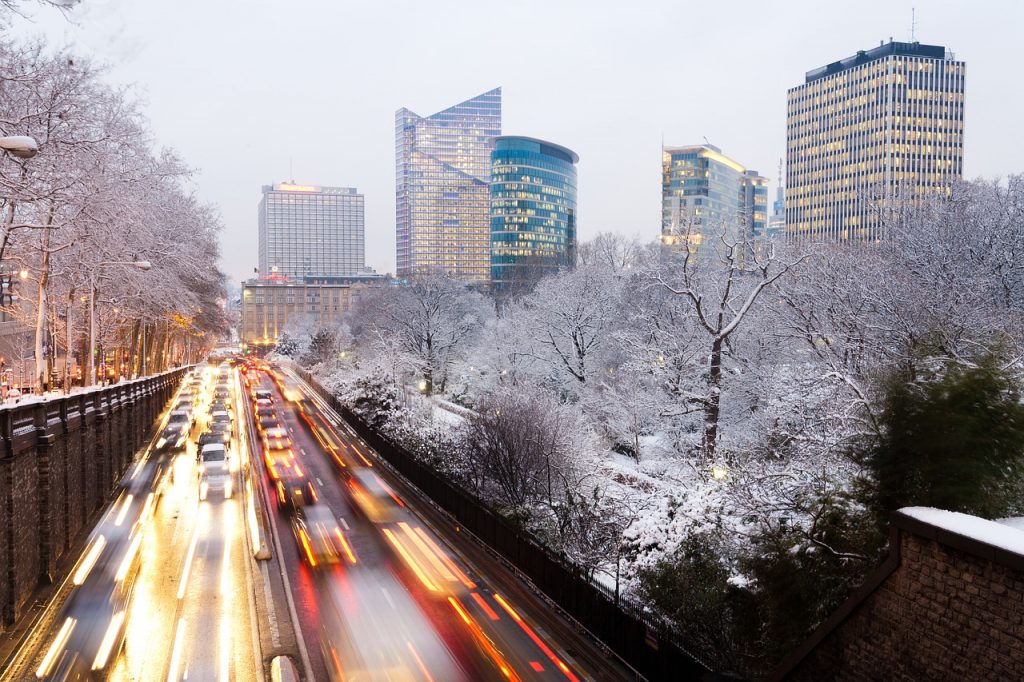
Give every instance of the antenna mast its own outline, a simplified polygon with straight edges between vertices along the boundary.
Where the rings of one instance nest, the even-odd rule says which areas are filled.
[[[911,43],[916,42],[916,8],[912,6],[912,13],[911,36]]]

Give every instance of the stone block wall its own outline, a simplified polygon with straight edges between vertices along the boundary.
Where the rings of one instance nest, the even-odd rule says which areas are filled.
[[[855,595],[840,607],[776,673],[775,679],[798,680],[1024,680],[1024,533],[973,517],[934,510],[915,515],[910,511],[896,513],[889,559]]]
[[[187,370],[183,368],[153,377],[46,401],[0,407],[0,631],[16,623],[32,593],[41,585],[57,579],[57,566],[79,537],[88,530],[139,450],[151,437],[157,421]]]

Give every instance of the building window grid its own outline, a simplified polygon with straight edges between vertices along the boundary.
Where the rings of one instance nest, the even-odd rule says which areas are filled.
[[[893,186],[896,170],[884,161],[908,159],[896,177],[916,183],[918,187],[940,189],[960,172],[962,148],[962,63],[943,70],[919,58],[897,59],[890,58],[885,61],[885,100],[887,132],[881,140],[883,187]],[[856,178],[855,193],[860,189],[865,172],[842,167],[836,154],[817,155],[815,166],[808,164],[807,138],[813,130],[828,131],[837,127],[833,104],[816,96],[810,108],[811,94],[836,90],[834,82],[821,86],[819,81],[791,90],[789,119],[787,185],[792,191],[787,198],[787,225],[800,231],[825,225],[817,217],[837,208],[842,211],[843,226],[863,226],[865,215],[863,196],[852,202],[847,193],[824,193],[829,184],[841,179],[848,187],[850,175]],[[860,132],[848,137],[857,153],[867,146],[867,126],[861,126]],[[865,69],[850,87],[858,85],[864,91],[866,76],[872,75],[876,81],[883,71],[874,64],[871,70]],[[945,131],[943,139],[939,138],[950,119],[959,123],[957,133]],[[905,87],[895,89],[901,72],[908,73]],[[803,126],[808,108],[817,115],[809,125]],[[865,234],[871,238],[879,237],[877,223]],[[877,157],[871,161],[871,175],[877,177]],[[849,82],[846,73],[831,77],[837,81]],[[894,144],[899,144],[903,157],[896,155]],[[876,112],[882,98],[875,93]],[[894,92],[902,95],[897,102],[893,102]],[[822,142],[822,134],[818,132],[816,142]],[[943,111],[937,104],[944,99]],[[813,201],[820,196],[823,202]]]

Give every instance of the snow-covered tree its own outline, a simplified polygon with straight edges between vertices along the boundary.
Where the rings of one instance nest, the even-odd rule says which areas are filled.
[[[478,335],[488,319],[493,316],[492,308],[483,296],[446,274],[433,274],[413,280],[408,286],[381,288],[359,297],[350,316],[350,326],[356,339],[383,349],[388,348],[401,354],[401,359],[424,380],[424,392],[429,396],[436,390],[444,390],[450,368]]]

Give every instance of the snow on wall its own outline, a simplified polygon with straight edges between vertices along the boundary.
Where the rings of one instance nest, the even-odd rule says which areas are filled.
[[[909,507],[898,510],[909,517],[960,535],[1024,556],[1024,531],[1007,524],[961,513],[926,507]]]

